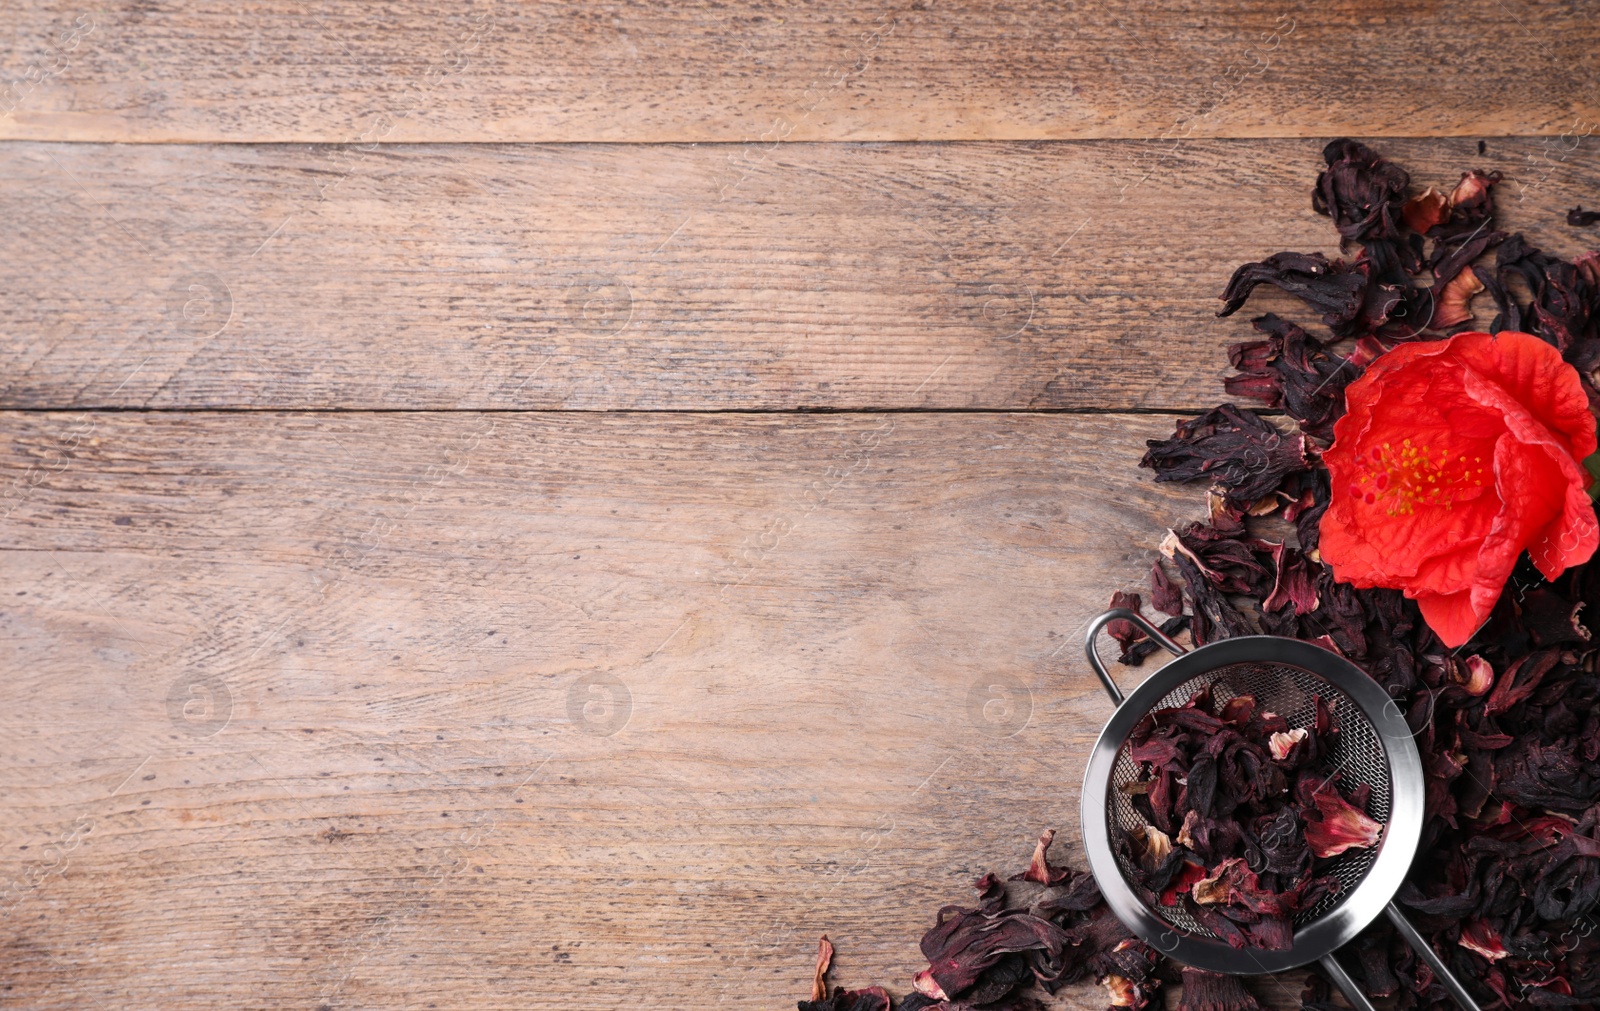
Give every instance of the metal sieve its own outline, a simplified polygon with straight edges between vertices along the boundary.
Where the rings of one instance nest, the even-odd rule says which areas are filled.
[[[1115,608],[1095,618],[1086,632],[1086,656],[1117,707],[1093,748],[1083,782],[1081,820],[1087,860],[1109,908],[1134,933],[1166,955],[1197,968],[1233,974],[1274,974],[1318,962],[1358,1011],[1373,1011],[1373,1005],[1336,959],[1334,953],[1384,913],[1465,1011],[1480,1011],[1477,1004],[1393,901],[1419,844],[1424,812],[1424,775],[1413,733],[1393,699],[1368,675],[1346,659],[1313,644],[1275,636],[1253,636],[1222,640],[1188,652],[1135,612]],[[1122,788],[1140,777],[1128,750],[1128,734],[1151,710],[1179,706],[1208,686],[1218,704],[1238,695],[1252,694],[1261,708],[1284,716],[1291,727],[1311,724],[1314,694],[1331,704],[1340,732],[1326,759],[1324,774],[1338,773],[1343,783],[1372,787],[1367,814],[1385,826],[1377,846],[1350,850],[1318,867],[1339,880],[1337,892],[1295,917],[1292,947],[1284,951],[1233,947],[1189,916],[1181,906],[1152,908],[1131,885],[1132,870],[1113,842],[1121,833],[1147,825]],[[1177,658],[1149,676],[1125,699],[1098,654],[1095,640],[1108,622],[1120,619],[1134,624]]]

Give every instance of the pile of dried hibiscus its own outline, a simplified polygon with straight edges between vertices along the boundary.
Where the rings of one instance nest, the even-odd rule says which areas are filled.
[[[1292,947],[1293,919],[1339,890],[1337,878],[1321,874],[1322,863],[1352,850],[1373,847],[1382,836],[1382,825],[1367,815],[1371,785],[1343,790],[1337,771],[1325,776],[1320,768],[1338,733],[1328,702],[1315,697],[1313,725],[1291,728],[1283,716],[1258,707],[1253,695],[1235,695],[1219,707],[1212,700],[1213,685],[1200,690],[1182,706],[1148,712],[1128,736],[1129,754],[1142,773],[1132,784],[1132,804],[1147,824],[1117,840],[1137,878],[1131,882],[1152,908],[1182,906],[1191,918],[1230,944],[1282,950]]]
[[[1406,171],[1354,140],[1327,144],[1311,205],[1334,222],[1350,261],[1287,251],[1238,268],[1224,291],[1222,316],[1236,312],[1263,283],[1284,290],[1315,310],[1326,337],[1270,313],[1252,321],[1262,337],[1231,347],[1228,392],[1282,412],[1278,421],[1226,403],[1151,443],[1143,462],[1161,480],[1210,482],[1209,519],[1172,531],[1150,576],[1149,599],[1170,636],[1186,632],[1196,645],[1259,632],[1313,641],[1352,660],[1389,692],[1413,729],[1427,775],[1426,821],[1419,853],[1397,899],[1483,1007],[1600,1008],[1600,657],[1582,620],[1600,606],[1600,561],[1576,564],[1593,553],[1594,515],[1568,459],[1594,452],[1593,430],[1566,433],[1540,394],[1503,404],[1486,397],[1478,377],[1485,346],[1505,352],[1503,387],[1548,390],[1527,376],[1553,365],[1575,369],[1590,411],[1600,407],[1600,253],[1568,262],[1494,227],[1496,172],[1469,171],[1447,192],[1414,189]],[[1335,886],[1318,873],[1318,860],[1374,840],[1363,797],[1317,778],[1315,757],[1338,729],[1331,713],[1302,728],[1280,726],[1245,700],[1218,706],[1206,698],[1142,723],[1134,742],[1152,785],[1138,802],[1154,834],[1126,841],[1151,902],[1186,902],[1235,945],[1282,946],[1294,915]],[[880,988],[828,991],[824,977],[833,948],[824,939],[813,994],[800,1011],[996,1011],[1037,1005],[1033,994],[1091,978],[1105,986],[1110,1007],[1144,1011],[1164,983],[1182,984],[1179,1011],[1252,1011],[1258,1005],[1239,980],[1174,965],[1134,936],[1107,910],[1090,875],[1049,864],[1047,830],[1027,870],[1004,882],[989,873],[977,882],[977,905],[944,907],[920,944],[929,964],[898,1003]],[[1502,341],[1463,335],[1460,390],[1432,380],[1407,393],[1414,423],[1460,441],[1435,454],[1400,437],[1363,446],[1355,462],[1323,459],[1337,440],[1347,455],[1364,372],[1370,387],[1394,361],[1444,352],[1473,321],[1472,298],[1486,291],[1496,310],[1488,334],[1518,331]],[[1429,970],[1380,917],[1341,957],[1369,994],[1402,1009],[1455,1007]],[[1503,537],[1466,559],[1427,553],[1485,508]],[[1535,490],[1494,499],[1482,476],[1483,454]],[[1371,538],[1410,557],[1361,562],[1355,521],[1392,526]],[[1158,647],[1125,622],[1111,625],[1125,663],[1137,665]],[[1253,767],[1220,769],[1200,738],[1222,732],[1239,745],[1231,759]],[[1329,505],[1346,509],[1339,557],[1324,557]],[[1302,1006],[1331,1011],[1330,988],[1312,967]],[[1161,790],[1162,769],[1183,782],[1185,797]],[[1141,607],[1141,594],[1117,593],[1112,606]],[[1401,578],[1384,583],[1377,563],[1400,565]],[[1439,574],[1472,569],[1458,587]],[[1584,227],[1595,216],[1573,211],[1568,223]]]

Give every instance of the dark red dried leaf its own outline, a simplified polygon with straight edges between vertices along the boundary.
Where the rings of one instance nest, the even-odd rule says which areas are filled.
[[[1054,829],[1047,829],[1039,836],[1034,853],[1027,870],[1013,877],[1012,880],[1025,880],[1047,885],[1053,885],[1066,880],[1075,873],[1068,868],[1053,868],[1048,861],[1048,851],[1053,842],[1056,833]]]
[[[1277,378],[1268,371],[1256,371],[1225,377],[1223,382],[1225,391],[1229,397],[1255,400],[1270,408],[1282,407],[1282,391]]]
[[[1536,587],[1523,595],[1515,604],[1520,620],[1536,647],[1586,643],[1591,639],[1590,631],[1579,620],[1579,614],[1585,606],[1584,601],[1572,601],[1547,587]]]
[[[1239,977],[1210,972],[1185,966],[1182,971],[1182,993],[1177,1005],[1178,1011],[1260,1011],[1259,1004],[1246,988]]]
[[[831,997],[827,995],[825,978],[831,964],[835,948],[824,934],[819,940],[819,946],[814,975],[811,1000],[798,1002],[798,1011],[890,1011],[892,1001],[886,991],[879,987],[871,987],[860,990],[836,989]]]
[[[1143,637],[1126,648],[1117,659],[1120,664],[1137,667],[1142,665],[1143,661],[1153,654],[1164,649],[1154,639]],[[1186,615],[1177,615],[1162,622],[1158,627],[1169,638],[1175,638],[1188,629],[1190,618]]]
[[[1449,196],[1450,214],[1446,220],[1428,231],[1429,237],[1447,245],[1463,236],[1485,231],[1494,214],[1493,187],[1504,178],[1499,171],[1485,172],[1476,169],[1465,171]]]
[[[1576,741],[1562,740],[1546,742],[1536,737],[1519,738],[1510,746],[1494,754],[1495,795],[1503,799],[1528,808],[1543,808],[1575,813],[1583,811],[1600,800],[1600,767],[1579,753]]]
[[[891,998],[883,988],[874,986],[860,990],[835,990],[831,997],[824,1000],[798,1001],[798,1011],[891,1011]]]
[[[1407,295],[1402,287],[1378,276],[1373,262],[1364,255],[1352,263],[1330,261],[1321,253],[1280,252],[1258,262],[1245,264],[1236,269],[1221,297],[1225,305],[1216,315],[1227,318],[1243,306],[1255,288],[1262,284],[1270,284],[1298,298],[1321,315],[1321,320],[1336,337],[1349,337],[1373,332],[1389,320]]]
[[[1435,226],[1447,220],[1449,216],[1449,200],[1447,196],[1430,186],[1422,193],[1406,201],[1402,208],[1402,217],[1407,227],[1419,234],[1425,233]]]
[[[1350,139],[1336,139],[1325,146],[1323,156],[1328,168],[1318,175],[1312,198],[1313,209],[1320,214],[1330,216],[1344,241],[1399,240],[1403,201],[1410,181],[1408,173],[1398,166],[1383,159],[1371,148]]]
[[[1182,615],[1181,589],[1166,573],[1158,560],[1152,564],[1150,581],[1152,606],[1164,613],[1174,616]]]
[[[1490,332],[1520,328],[1544,338],[1563,352],[1569,361],[1593,353],[1589,343],[1600,339],[1600,287],[1581,264],[1570,263],[1545,253],[1527,243],[1520,233],[1508,237],[1496,250],[1496,264],[1492,273],[1478,267],[1478,275],[1490,292],[1499,310]],[[1517,304],[1505,280],[1518,276],[1533,296],[1526,307]],[[1586,370],[1579,364],[1580,374]]]
[[[1159,892],[1158,898],[1160,906],[1169,907],[1177,905],[1181,897],[1191,894],[1193,886],[1207,877],[1207,870],[1204,864],[1185,859],[1180,861],[1179,870],[1170,877],[1167,884]]]
[[[1017,909],[970,909],[948,906],[940,910],[937,924],[923,936],[921,950],[930,963],[928,968],[916,976],[915,985],[919,991],[941,999],[959,998],[978,985],[985,972],[997,966],[1006,955],[1033,950],[1042,950],[1057,957],[1072,940],[1066,931],[1052,922]]]
[[[1335,857],[1351,849],[1364,849],[1377,845],[1382,839],[1383,825],[1368,815],[1361,805],[1347,801],[1332,781],[1313,775],[1305,775],[1297,786],[1302,806],[1299,812],[1306,824],[1305,838],[1314,856],[1321,858]]]
[[[1340,954],[1370,997],[1391,997],[1400,990],[1401,984],[1393,969],[1396,960],[1390,948],[1391,935],[1386,932],[1369,930],[1361,935]],[[1345,956],[1354,955],[1352,959]]]
[[[1292,608],[1296,615],[1312,612],[1318,605],[1318,597],[1310,566],[1302,553],[1293,548],[1280,544],[1272,550],[1275,575],[1272,592],[1262,601],[1262,608],[1267,611],[1276,611],[1286,607]]]
[[[1323,344],[1299,327],[1271,313],[1254,319],[1254,328],[1267,335],[1266,339],[1235,344],[1230,349],[1230,361],[1245,374],[1224,381],[1229,392],[1261,399],[1271,406],[1282,406],[1298,422],[1303,433],[1331,442],[1333,424],[1344,412],[1344,389],[1363,372],[1362,366],[1327,351]]]
[[[1289,436],[1255,413],[1227,403],[1193,420],[1179,423],[1171,439],[1149,441],[1141,465],[1155,470],[1157,481],[1191,481],[1205,478],[1222,491],[1228,503],[1242,510],[1275,491],[1287,475],[1306,468],[1305,441],[1298,433]]]
[[[1272,585],[1273,573],[1264,559],[1278,546],[1248,535],[1242,526],[1225,528],[1212,523],[1193,523],[1170,531],[1161,546],[1162,553],[1179,565],[1181,575],[1188,579],[1179,559],[1189,561],[1206,581],[1225,593],[1260,594]]]
[[[1116,619],[1106,624],[1106,631],[1125,651],[1139,639],[1145,637],[1144,633],[1133,623],[1124,619]],[[1142,611],[1142,602],[1138,594],[1115,591],[1109,605],[1111,609],[1126,609],[1138,614]]]
[[[1484,714],[1490,716],[1506,712],[1533,694],[1547,674],[1552,671],[1560,660],[1560,650],[1546,649],[1517,659],[1498,680],[1485,705]]]
[[[1184,580],[1184,595],[1190,609],[1190,634],[1194,645],[1199,646],[1223,639],[1253,634],[1254,630],[1245,615],[1218,589],[1207,580],[1189,556],[1179,555],[1174,560]]]

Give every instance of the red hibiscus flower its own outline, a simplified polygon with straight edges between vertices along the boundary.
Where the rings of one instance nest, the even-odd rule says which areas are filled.
[[[1381,356],[1347,390],[1347,414],[1335,424],[1333,445],[1324,455],[1332,483],[1332,500],[1320,526],[1320,551],[1338,579],[1360,588],[1395,587],[1418,602],[1424,618],[1448,647],[1462,645],[1486,621],[1523,549],[1548,579],[1590,558],[1600,540],[1594,509],[1586,492],[1591,479],[1580,462],[1596,450],[1595,424],[1578,374],[1547,342],[1525,333],[1507,331],[1494,335],[1467,331],[1444,341],[1404,344]]]

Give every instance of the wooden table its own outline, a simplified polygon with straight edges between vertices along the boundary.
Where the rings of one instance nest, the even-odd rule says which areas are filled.
[[[1249,334],[1248,315],[1217,321],[1215,298],[1233,265],[1284,249],[1336,250],[1307,196],[1326,137],[1358,135],[1444,189],[1468,166],[1502,169],[1503,221],[1569,257],[1596,240],[1561,223],[1567,206],[1600,203],[1600,31],[1585,4],[1530,0],[1290,5],[1172,0],[1094,4],[468,2],[14,0],[1,46],[0,205],[8,234],[0,264],[4,712],[0,719],[0,1006],[26,1008],[782,1008],[807,995],[816,935],[831,934],[839,983],[908,989],[921,931],[984,870],[1020,870],[1041,828],[1061,829],[1060,855],[1077,862],[1077,777],[1107,707],[1080,656],[1081,628],[1117,588],[1139,588],[1165,527],[1203,512],[1200,489],[1156,485],[1135,465],[1146,440],[1221,399],[1226,345]],[[1062,994],[1063,1008],[1104,1005],[1089,985]]]

